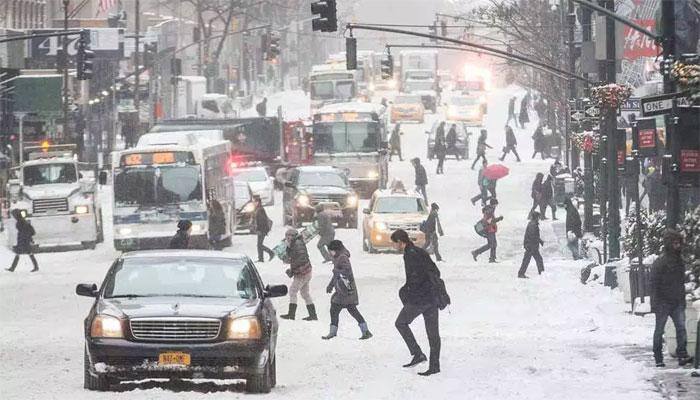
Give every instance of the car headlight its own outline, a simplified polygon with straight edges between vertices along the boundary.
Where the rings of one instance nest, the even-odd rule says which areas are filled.
[[[367,176],[371,179],[375,179],[379,177],[379,173],[377,171],[373,170],[372,170],[370,171],[369,171]]]
[[[115,317],[108,315],[97,315],[93,320],[91,325],[90,336],[93,338],[123,338],[122,321]]]
[[[252,213],[255,209],[255,204],[253,203],[249,203],[243,208],[243,212],[248,213]]]
[[[375,230],[381,231],[385,231],[388,230],[388,227],[386,223],[382,222],[375,222],[374,225]]]
[[[300,206],[304,207],[308,207],[310,204],[310,198],[306,195],[302,195],[304,194],[297,196],[297,202]]]
[[[260,339],[262,336],[262,332],[260,324],[257,318],[253,316],[234,318],[230,320],[228,328],[227,338],[232,340],[243,339]]]
[[[349,207],[353,207],[357,206],[358,202],[358,197],[355,195],[349,195],[347,198],[347,206]]]
[[[119,228],[118,231],[120,235],[128,235],[132,233],[132,229],[128,227],[122,227],[124,228]]]
[[[80,205],[75,207],[75,214],[87,214],[89,211],[89,207],[86,205]]]

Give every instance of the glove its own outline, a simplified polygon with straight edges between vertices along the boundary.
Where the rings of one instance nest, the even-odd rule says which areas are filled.
[[[328,285],[326,289],[326,293],[328,293],[329,294],[333,292],[333,287],[332,285]]]
[[[293,276],[292,270],[289,267],[285,272],[288,277],[292,278]]]

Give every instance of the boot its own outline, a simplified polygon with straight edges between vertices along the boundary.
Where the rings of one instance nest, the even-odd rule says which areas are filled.
[[[280,318],[288,320],[294,320],[297,308],[297,304],[291,303],[290,302],[288,313],[284,315],[281,315]]]
[[[477,255],[476,251],[472,251],[471,253],[474,260],[475,261],[477,261]]]
[[[307,317],[303,318],[303,320],[308,321],[313,321],[318,320],[315,307],[314,304],[307,304],[307,310],[309,315]]]
[[[268,249],[269,261],[270,261],[275,258],[275,253],[273,251],[269,250]]]
[[[6,270],[13,273],[16,268],[19,260],[19,256],[17,255],[15,255],[15,256],[12,263],[11,267],[6,269]]]
[[[678,358],[678,365],[680,366],[684,366],[693,362],[694,360],[694,358],[686,355],[686,356]]]
[[[361,328],[362,336],[358,339],[362,340],[365,340],[370,338],[373,336],[371,332],[368,329],[366,322],[364,322],[359,324],[360,330]]]
[[[412,360],[407,364],[404,364],[403,367],[406,368],[412,367],[420,363],[425,362],[427,361],[427,357],[422,353],[413,356]]]
[[[33,265],[33,269],[29,272],[36,272],[39,270],[37,261],[36,260],[33,254],[30,254],[29,256],[31,261]]]
[[[330,325],[330,329],[328,335],[322,337],[323,340],[328,340],[333,338],[337,336],[337,333],[338,327],[333,325]]]

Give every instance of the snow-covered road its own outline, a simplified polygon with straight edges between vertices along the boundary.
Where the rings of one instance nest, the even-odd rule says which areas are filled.
[[[393,323],[401,306],[397,293],[404,280],[402,261],[399,255],[371,255],[361,252],[361,231],[340,229],[337,235],[351,251],[360,297],[360,308],[375,336],[369,341],[358,341],[359,330],[348,314],[341,314],[339,338],[329,341],[319,339],[328,329],[329,296],[323,291],[330,276],[330,266],[323,264],[315,246],[309,247],[315,269],[312,290],[321,318],[319,322],[281,321],[278,355],[278,385],[268,397],[274,399],[595,399],[636,400],[661,398],[649,380],[654,372],[642,364],[626,360],[619,352],[620,346],[641,346],[650,343],[651,320],[627,315],[618,294],[596,285],[582,286],[577,279],[581,265],[567,260],[565,238],[554,235],[564,229],[549,220],[542,224],[546,273],[539,277],[531,265],[529,281],[516,278],[527,214],[530,206],[529,186],[536,172],[547,172],[550,163],[528,160],[532,150],[531,130],[517,131],[522,162],[506,161],[512,173],[498,184],[499,211],[506,219],[499,225],[499,264],[486,264],[486,256],[474,263],[468,252],[484,241],[474,233],[473,225],[480,216],[480,209],[467,202],[475,193],[476,172],[465,162],[447,161],[444,176],[434,176],[435,162],[428,163],[430,201],[438,202],[446,235],[440,242],[446,262],[439,264],[452,298],[452,306],[440,315],[442,343],[442,373],[428,378],[417,376],[418,370],[400,368],[410,357]],[[206,381],[121,384],[115,393],[94,393],[82,389],[83,338],[82,321],[90,306],[90,300],[73,294],[78,282],[99,282],[116,255],[108,233],[106,242],[95,250],[38,255],[41,271],[31,275],[25,259],[15,273],[1,272],[0,280],[0,399],[141,399],[244,398],[243,386],[235,381],[221,384]],[[390,175],[411,183],[414,176],[408,160],[413,156],[425,157],[425,132],[434,117],[424,125],[404,125],[404,162],[392,162]],[[488,121],[491,161],[504,144],[503,130],[508,98],[517,88],[497,90],[490,99]],[[278,261],[257,265],[267,283],[287,283],[282,264]],[[239,236],[232,251],[254,254],[255,237]],[[271,210],[276,225],[271,237],[278,241],[283,235],[279,205]],[[421,319],[412,325],[420,344],[428,351]],[[0,267],[10,263],[11,253],[0,248]],[[276,300],[277,310],[286,310],[286,299]]]

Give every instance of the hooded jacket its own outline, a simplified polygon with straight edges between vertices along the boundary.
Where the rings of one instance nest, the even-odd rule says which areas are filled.
[[[427,185],[428,181],[427,174],[424,167],[417,161],[416,161],[414,166],[415,170],[415,185],[420,186]]]
[[[169,245],[169,249],[188,249],[189,247],[190,236],[186,230],[179,229],[176,233],[172,238]]]
[[[350,261],[350,253],[346,248],[336,253],[332,260],[333,264],[333,275],[327,287],[334,287],[334,292],[331,298],[332,303],[343,305],[359,305],[359,300],[352,269]]]
[[[310,263],[309,257],[306,245],[301,235],[298,234],[293,237],[287,248],[287,259],[290,265],[292,275],[302,275],[311,271],[312,267]]]
[[[653,307],[660,305],[667,305],[673,307],[681,305],[685,305],[685,266],[680,253],[672,249],[671,244],[672,238],[665,237],[664,240],[664,253],[653,263],[651,271],[651,298]]]
[[[579,212],[573,205],[570,201],[566,201],[566,209],[567,213],[566,218],[566,230],[567,232],[571,231],[575,234],[577,238],[581,238],[583,236],[582,231],[582,223]]]
[[[538,220],[534,219],[528,223],[525,234],[524,239],[523,245],[525,249],[530,251],[534,251],[538,250],[542,242],[541,240],[540,233],[539,224]]]

